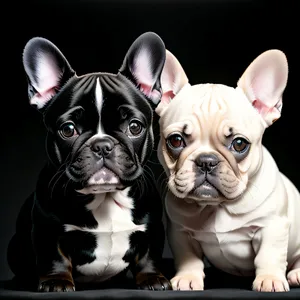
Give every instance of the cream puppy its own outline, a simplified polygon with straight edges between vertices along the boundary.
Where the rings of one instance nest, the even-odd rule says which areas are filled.
[[[280,117],[282,106],[282,96],[287,83],[288,65],[284,53],[278,50],[270,50],[263,53],[252,62],[238,81],[236,88],[220,84],[206,84],[190,85],[187,76],[176,58],[169,51],[162,76],[163,98],[156,110],[160,117],[160,139],[158,155],[168,177],[168,189],[165,200],[165,205],[168,218],[168,240],[175,259],[177,272],[172,281],[173,290],[202,290],[204,274],[203,256],[207,257],[214,266],[226,272],[236,275],[255,275],[253,289],[257,291],[289,291],[289,285],[300,285],[300,194],[290,180],[281,173],[271,155],[262,144],[264,130]]]

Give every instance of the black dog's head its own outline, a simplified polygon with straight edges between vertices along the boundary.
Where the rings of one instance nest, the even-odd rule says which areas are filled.
[[[34,38],[29,41],[24,49],[23,60],[24,67],[28,78],[30,103],[43,113],[44,121],[48,131],[47,144],[47,150],[49,158],[56,167],[65,173],[76,189],[83,193],[99,193],[121,189],[132,184],[142,173],[142,169],[153,148],[153,134],[152,127],[153,107],[159,102],[161,95],[160,77],[165,61],[165,48],[161,39],[156,34],[148,32],[142,35],[134,42],[128,51],[118,74],[100,73],[93,73],[81,76],[77,76],[66,59],[56,46],[46,39],[40,38]]]

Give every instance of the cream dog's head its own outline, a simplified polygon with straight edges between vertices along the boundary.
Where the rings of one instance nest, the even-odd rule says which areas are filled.
[[[262,160],[262,137],[265,129],[280,117],[282,106],[282,95],[287,83],[288,71],[288,65],[285,55],[280,50],[270,50],[263,53],[254,60],[246,70],[239,80],[236,88],[220,84],[206,84],[190,85],[187,77],[179,62],[171,53],[167,51],[167,57],[162,76],[163,97],[156,111],[160,117],[160,141],[158,155],[160,161],[168,175],[168,188],[176,197],[184,199],[188,202],[196,202],[200,205],[205,204],[213,205],[225,201],[232,201],[237,199],[246,191],[248,182],[261,166]]]

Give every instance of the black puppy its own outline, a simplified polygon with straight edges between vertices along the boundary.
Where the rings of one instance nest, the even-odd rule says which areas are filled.
[[[156,263],[161,259],[164,242],[164,231],[162,221],[162,203],[154,185],[143,170],[153,147],[153,109],[160,99],[161,95],[160,77],[165,61],[165,48],[163,42],[156,34],[150,32],[142,35],[131,45],[118,74],[96,73],[77,76],[59,49],[48,40],[41,38],[33,38],[26,45],[23,55],[23,63],[28,78],[30,103],[42,113],[48,133],[46,143],[49,162],[41,172],[37,184],[36,190],[27,200],[23,206],[18,218],[16,232],[11,241],[8,250],[8,261],[13,272],[20,278],[36,277],[38,281],[38,291],[75,291],[75,281],[94,282],[103,282],[130,269],[133,273],[138,288],[160,290],[171,289],[169,282],[156,267]]]

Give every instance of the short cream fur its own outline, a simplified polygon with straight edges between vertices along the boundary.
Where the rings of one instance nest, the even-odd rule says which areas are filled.
[[[258,56],[243,73],[235,88],[220,84],[203,84],[191,85],[181,65],[172,53],[167,50],[167,58],[162,76],[163,98],[156,110],[160,117],[160,140],[158,152],[159,159],[168,177],[168,189],[165,199],[165,204],[168,220],[168,240],[175,259],[177,272],[171,282],[174,290],[200,290],[204,288],[203,255],[207,257],[212,264],[229,273],[240,275],[255,275],[253,289],[259,291],[289,291],[289,285],[300,285],[300,196],[298,191],[291,181],[280,172],[272,156],[262,144],[264,130],[280,117],[282,106],[282,96],[287,83],[288,73],[288,64],[284,53],[278,50],[269,50]]]

